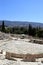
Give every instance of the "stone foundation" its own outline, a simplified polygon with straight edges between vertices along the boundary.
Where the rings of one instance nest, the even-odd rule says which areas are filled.
[[[6,59],[10,59],[11,57],[18,58],[24,59],[21,61],[24,61],[35,62],[36,58],[43,58],[43,54],[18,54],[14,53],[6,52]]]

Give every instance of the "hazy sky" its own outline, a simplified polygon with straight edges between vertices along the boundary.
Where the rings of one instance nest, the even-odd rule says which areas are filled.
[[[11,20],[22,21],[26,21],[39,22],[43,22],[43,0],[0,0],[0,20]]]

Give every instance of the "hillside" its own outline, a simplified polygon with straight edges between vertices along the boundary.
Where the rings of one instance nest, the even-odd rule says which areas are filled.
[[[8,20],[4,21],[6,26],[12,27],[16,26],[20,26],[21,28],[21,26],[26,27],[24,26],[28,27],[30,23],[33,27],[35,27],[39,26],[43,28],[43,23],[39,23],[33,22],[21,21],[6,21]],[[2,24],[2,20],[0,20],[0,26]]]

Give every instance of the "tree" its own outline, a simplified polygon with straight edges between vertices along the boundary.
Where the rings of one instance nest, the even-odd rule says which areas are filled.
[[[4,21],[2,21],[2,32],[5,32],[5,28]]]
[[[37,34],[37,36],[43,38],[43,30],[39,30]]]
[[[36,36],[36,28],[33,28],[32,31],[32,36]]]
[[[31,37],[32,34],[32,28],[31,24],[29,24],[28,33]]]

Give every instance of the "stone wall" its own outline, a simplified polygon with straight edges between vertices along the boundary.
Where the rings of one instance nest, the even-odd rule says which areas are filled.
[[[43,58],[43,54],[19,54],[6,52],[6,59],[10,59],[11,57],[18,58],[24,59],[21,61],[24,61],[35,62],[35,59],[38,58]]]

